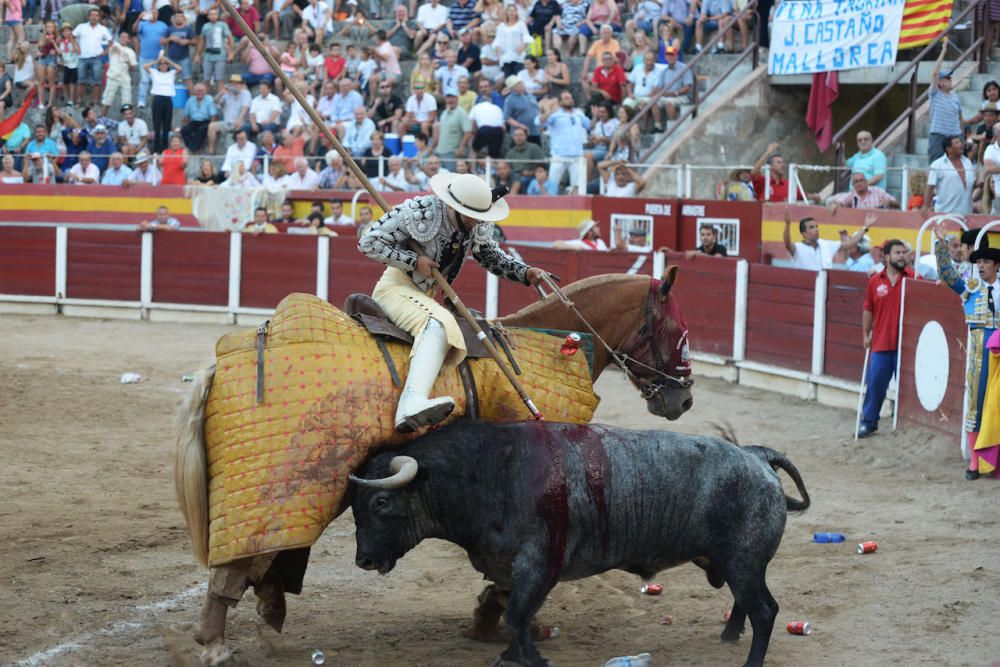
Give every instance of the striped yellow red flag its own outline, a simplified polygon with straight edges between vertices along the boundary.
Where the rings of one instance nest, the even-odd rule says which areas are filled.
[[[951,18],[953,6],[953,0],[906,0],[904,10],[898,46],[900,50],[910,48],[924,46],[937,37],[947,26]]]

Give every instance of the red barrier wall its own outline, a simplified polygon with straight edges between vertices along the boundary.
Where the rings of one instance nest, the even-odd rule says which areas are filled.
[[[696,249],[700,244],[698,225],[702,222],[727,222],[731,220],[739,220],[739,252],[738,256],[751,262],[759,262],[761,255],[761,205],[756,202],[739,202],[704,200],[681,200],[679,206],[678,243],[670,247],[680,250]]]
[[[141,236],[137,233],[83,229],[69,229],[68,234],[67,261],[67,297],[81,299],[106,299],[130,301],[139,301],[140,293]]]
[[[158,233],[154,235],[152,282],[153,292],[153,302],[226,306],[228,302],[229,256],[230,239],[227,233],[198,232],[194,233]]]
[[[341,309],[347,296],[353,293],[371,294],[374,287],[385,267],[363,255],[357,250],[357,238],[342,236],[330,238],[330,251],[328,293],[329,302]]]
[[[516,250],[528,265],[541,268],[560,277],[564,286],[573,282],[578,274],[578,258],[584,253],[535,247],[517,247]],[[538,300],[537,292],[532,288],[521,286],[509,281],[501,279],[499,284],[498,305],[498,314],[502,316],[511,314],[523,307]]]
[[[829,271],[826,307],[826,320],[824,358],[824,374],[853,381],[859,381],[864,361],[864,350],[862,342],[861,316],[868,278],[864,273],[845,271]]]
[[[679,268],[676,281],[672,289],[688,324],[691,349],[695,351],[729,357],[733,354],[734,299],[737,260],[718,257],[699,257],[689,260],[681,253],[671,253],[666,261],[668,265],[676,264]]]
[[[316,293],[317,242],[315,236],[285,235],[274,234],[255,236],[244,233],[242,242],[240,305],[244,307],[273,308],[288,294],[294,292]]]
[[[678,248],[677,224],[678,200],[671,199],[638,198],[626,199],[595,196],[592,200],[592,218],[599,223],[603,238],[611,245],[611,218],[612,214],[648,215],[653,218],[653,249],[665,246],[672,248]]]
[[[49,228],[0,227],[0,293],[13,295],[50,296],[55,293],[55,247],[56,229]]]
[[[751,264],[749,271],[749,281],[746,344],[746,356],[748,360],[777,365],[786,368],[807,372],[811,369],[814,296],[816,272]]]
[[[903,313],[903,328],[899,351],[902,369],[898,392],[898,420],[937,431],[957,439],[962,427],[964,416],[962,412],[964,392],[966,329],[961,302],[957,295],[945,286],[917,280],[906,280]],[[947,345],[949,368],[943,399],[933,410],[927,410],[921,403],[917,390],[917,382],[940,382],[942,378],[926,377],[924,366],[916,356],[917,346],[921,334],[930,322],[936,322],[942,327]]]

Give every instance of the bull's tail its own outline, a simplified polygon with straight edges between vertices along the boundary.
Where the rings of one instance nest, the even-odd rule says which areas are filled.
[[[177,439],[175,457],[175,486],[179,504],[191,537],[193,551],[198,563],[208,567],[208,476],[206,452],[204,438],[204,410],[215,372],[215,365],[195,374],[191,389],[179,412],[176,425]]]
[[[789,461],[785,455],[770,448],[759,446],[747,446],[742,449],[756,454],[766,461],[769,466],[776,472],[780,469],[785,471],[793,481],[803,500],[797,500],[785,494],[786,506],[789,511],[805,511],[810,505],[811,501],[800,474],[796,467]]]

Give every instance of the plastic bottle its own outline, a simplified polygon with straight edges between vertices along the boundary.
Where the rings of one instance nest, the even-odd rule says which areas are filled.
[[[652,667],[653,663],[651,654],[647,653],[641,653],[634,656],[624,656],[613,658],[606,663],[604,667]]]
[[[816,543],[841,543],[846,540],[846,536],[840,533],[818,532],[814,533],[813,540]]]
[[[312,651],[311,656],[311,660],[314,665],[322,665],[325,663],[326,657],[323,651],[318,649]]]

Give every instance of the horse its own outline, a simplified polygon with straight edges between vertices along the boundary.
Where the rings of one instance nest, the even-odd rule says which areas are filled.
[[[618,365],[641,394],[650,413],[674,421],[693,405],[686,322],[670,288],[676,280],[677,266],[668,267],[660,279],[624,274],[609,274],[582,279],[564,288],[564,294],[576,307],[579,314],[572,312],[555,293],[497,321],[505,328],[524,327],[581,331],[581,318],[593,327],[595,342],[591,378],[594,382],[611,363]],[[280,633],[286,616],[285,593],[300,594],[309,550],[308,546],[243,558],[212,568],[196,641],[205,647],[201,659],[207,664],[225,664],[233,657],[223,641],[228,608],[236,605],[250,584],[258,597],[257,612],[265,622]],[[205,408],[212,386],[214,367],[198,374],[187,400],[179,413],[175,476],[177,494],[198,561],[207,565],[208,542],[209,486],[204,427]],[[496,632],[504,593],[490,586],[481,594],[472,636],[489,640]],[[399,442],[398,436],[390,433],[375,433],[362,444],[371,453],[390,442]],[[350,503],[347,493],[336,514],[343,512]]]

